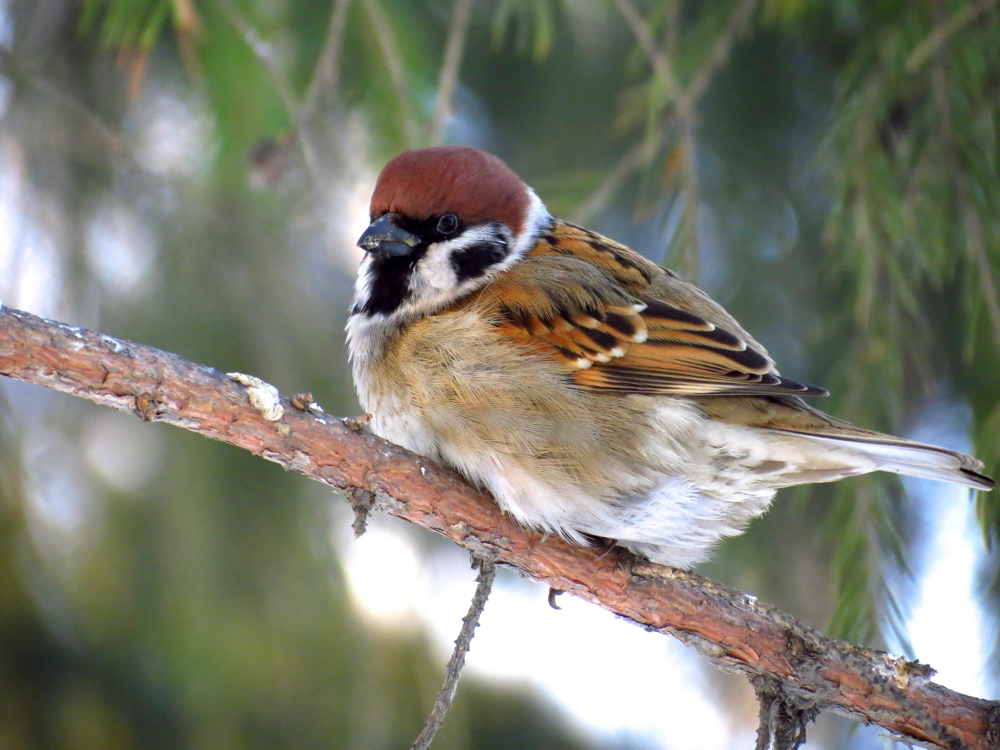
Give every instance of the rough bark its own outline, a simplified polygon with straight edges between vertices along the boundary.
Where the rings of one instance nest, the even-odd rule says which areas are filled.
[[[82,397],[133,414],[146,421],[166,422],[236,446],[342,491],[369,491],[377,508],[442,534],[480,557],[513,567],[541,583],[591,601],[645,628],[671,634],[724,669],[747,674],[786,713],[810,719],[817,710],[831,710],[856,720],[876,724],[913,742],[935,747],[984,749],[1000,747],[1000,703],[956,693],[929,680],[934,670],[918,663],[825,637],[772,607],[692,573],[647,563],[623,552],[578,548],[521,528],[503,514],[490,499],[453,472],[369,434],[357,422],[312,413],[283,398],[284,414],[270,422],[249,401],[246,388],[223,374],[170,353],[53,322],[22,312],[0,308],[0,373]]]

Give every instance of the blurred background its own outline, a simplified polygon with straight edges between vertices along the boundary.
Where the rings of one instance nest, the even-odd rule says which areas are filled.
[[[868,426],[978,454],[995,474],[1000,441],[1000,175],[1000,10],[993,0],[0,0],[0,297],[2,304],[155,346],[221,370],[254,373],[289,393],[309,391],[331,414],[358,414],[342,336],[371,189],[381,164],[403,149],[438,143],[469,143],[504,157],[558,214],[618,239],[703,286],[767,346],[787,376],[829,388],[825,410]],[[236,449],[40,388],[0,381],[0,749],[61,748],[406,748],[422,726],[475,584],[466,553],[397,519],[380,518],[355,542],[344,498]],[[933,482],[870,476],[787,493],[743,536],[726,542],[700,572],[765,599],[829,634],[915,657],[936,667],[943,684],[984,697],[1000,698],[998,499]],[[745,679],[718,672],[677,644],[564,596],[552,611],[544,587],[504,571],[485,613],[458,696],[436,748],[751,748],[758,709]],[[810,732],[809,748],[888,748],[883,732],[824,715]]]

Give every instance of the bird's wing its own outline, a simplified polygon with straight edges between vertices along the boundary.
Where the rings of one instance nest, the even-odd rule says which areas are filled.
[[[496,314],[498,330],[506,336],[558,360],[582,387],[610,393],[688,396],[723,395],[826,395],[824,390],[779,377],[772,361],[743,337],[685,308],[679,300],[653,297],[658,285],[634,277],[664,271],[621,245],[588,246],[592,254],[559,251],[557,244],[555,251],[533,252],[484,288],[478,299]],[[593,254],[610,253],[610,263],[595,262]],[[616,268],[615,274],[608,271],[609,264]]]

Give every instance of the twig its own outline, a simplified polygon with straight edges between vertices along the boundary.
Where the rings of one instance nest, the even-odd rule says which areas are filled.
[[[993,273],[986,251],[986,245],[981,218],[977,212],[967,204],[963,214],[968,238],[967,247],[976,265],[976,270],[981,292],[986,303],[996,350],[1000,353],[1000,301],[997,294]]]
[[[444,124],[452,109],[454,93],[458,77],[468,25],[471,14],[472,0],[455,0],[453,8],[443,63],[440,73],[436,105],[429,140],[431,146],[438,145],[442,142]]]
[[[295,122],[298,105],[289,85],[286,81],[277,56],[273,48],[242,14],[231,0],[215,0],[218,4],[227,18],[240,34],[247,45],[264,66],[269,75],[290,120]]]
[[[455,642],[455,648],[446,668],[446,677],[423,729],[412,745],[410,750],[427,750],[440,728],[452,704],[468,650],[491,591],[495,577],[496,567],[494,562],[483,559],[477,559],[476,564],[480,571],[477,578],[477,587],[467,614],[463,619],[463,624],[458,637]]]
[[[667,87],[669,94],[675,97],[682,95],[683,89],[675,72],[671,61],[668,56],[658,49],[655,41],[649,29],[632,0],[615,0],[619,11],[630,27],[641,48],[646,55],[655,71]]]
[[[619,11],[631,29],[640,47],[647,57],[656,75],[664,81],[673,104],[673,112],[679,133],[679,149],[683,158],[681,188],[683,207],[680,236],[684,242],[684,273],[693,280],[697,279],[700,265],[697,238],[697,211],[700,199],[700,193],[696,161],[696,149],[697,103],[714,77],[728,58],[736,38],[745,31],[758,4],[758,0],[741,0],[731,14],[725,28],[713,44],[697,73],[687,87],[681,86],[669,54],[674,45],[672,36],[668,36],[668,41],[663,49],[658,48],[652,34],[632,0],[616,0]],[[624,161],[621,165],[625,170],[630,165]],[[609,194],[601,197],[607,201]]]
[[[647,563],[621,551],[575,547],[557,538],[544,538],[519,526],[483,494],[453,472],[336,419],[298,410],[286,398],[283,417],[269,422],[250,404],[244,387],[216,371],[153,348],[62,325],[26,313],[0,308],[0,374],[60,390],[154,421],[168,423],[247,450],[337,489],[371,490],[376,507],[441,534],[480,557],[510,565],[547,586],[574,594],[651,630],[671,634],[725,670],[777,679],[787,700],[879,725],[906,738],[941,748],[995,749],[1000,738],[1000,702],[970,697],[931,682],[929,667],[878,651],[830,639],[772,607],[692,573]]]
[[[408,147],[413,148],[416,144],[416,136],[410,114],[410,97],[403,60],[392,28],[378,0],[363,0],[365,9],[373,26],[381,50],[400,106],[405,138]]]
[[[649,137],[644,139],[623,156],[601,183],[576,209],[570,217],[571,222],[584,224],[592,216],[606,206],[623,181],[643,165],[651,160],[662,142],[662,129],[656,129]]]
[[[238,31],[247,45],[264,66],[284,107],[292,129],[296,130],[297,140],[300,146],[307,172],[313,185],[319,185],[318,159],[311,140],[305,132],[298,128],[300,110],[292,90],[285,77],[273,48],[241,13],[232,0],[216,0],[226,17]]]
[[[819,712],[811,703],[798,701],[785,695],[780,681],[765,677],[755,677],[750,680],[759,703],[759,723],[756,737],[755,750],[797,750],[806,740],[806,728]]]
[[[772,682],[766,679],[752,679],[750,681],[755,693],[758,703],[758,727],[756,735],[755,750],[769,750],[772,743],[772,729],[774,709],[778,694]]]
[[[335,96],[339,87],[339,53],[351,0],[335,0],[331,13],[326,39],[298,113],[297,121],[301,127],[307,126],[313,116],[321,95]]]
[[[914,73],[934,56],[936,52],[946,44],[952,36],[962,30],[968,25],[987,12],[997,4],[997,0],[981,0],[977,2],[968,4],[950,16],[945,22],[938,26],[916,47],[907,60],[905,66],[908,73]]]
[[[695,122],[693,117],[680,117],[680,152],[683,158],[681,186],[682,206],[680,237],[684,243],[682,258],[683,266],[682,271],[687,279],[696,283],[700,274],[700,252],[697,228],[697,219],[701,193],[697,172],[696,155]]]
[[[987,245],[982,219],[975,207],[976,203],[961,176],[961,172],[958,141],[950,97],[951,92],[946,74],[943,48],[944,38],[928,54],[935,59],[931,74],[931,87],[936,105],[940,113],[941,138],[947,163],[960,203],[963,207],[962,218],[966,236],[966,250],[974,265],[981,293],[986,306],[995,347],[1000,353],[1000,307],[992,271],[986,249]],[[937,30],[946,29],[960,13],[956,13],[947,21],[938,26]],[[930,38],[920,45],[926,45]],[[975,6],[966,6],[965,10]]]
[[[700,68],[686,89],[687,95],[694,101],[699,100],[712,80],[728,59],[731,50],[736,38],[746,32],[751,18],[757,7],[759,0],[741,0],[728,19],[725,29],[715,41]]]
[[[39,73],[21,66],[15,58],[14,54],[0,46],[0,61],[6,69],[9,76],[22,79],[30,86],[70,110],[84,122],[105,144],[110,151],[127,157],[134,164],[138,163],[122,137],[110,126],[89,106],[56,84],[46,79]]]

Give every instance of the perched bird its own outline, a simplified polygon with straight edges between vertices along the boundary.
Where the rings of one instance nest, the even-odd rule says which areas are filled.
[[[585,544],[595,537],[610,539],[655,562],[688,567],[703,560],[717,540],[740,533],[752,518],[764,513],[779,487],[829,481],[877,470],[948,481],[987,491],[994,485],[978,460],[956,452],[857,428],[808,406],[800,397],[826,395],[825,390],[781,377],[764,348],[702,291],[622,245],[593,232],[552,217],[536,194],[499,159],[471,147],[447,146],[405,152],[389,161],[379,176],[370,207],[371,224],[357,244],[365,250],[347,329],[356,388],[374,434],[451,466],[492,493],[501,507],[524,525]]]

